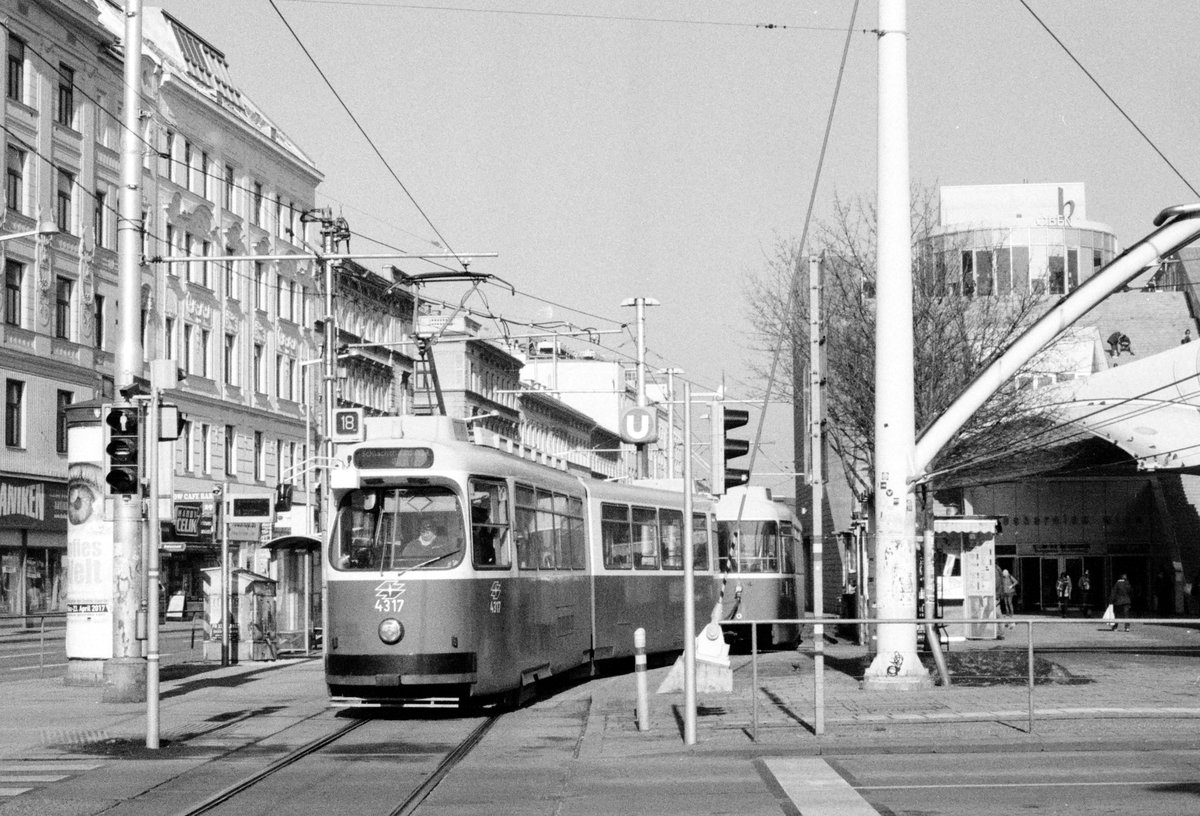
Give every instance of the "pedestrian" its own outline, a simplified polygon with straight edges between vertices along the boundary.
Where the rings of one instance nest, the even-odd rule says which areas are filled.
[[[1080,596],[1080,601],[1084,617],[1090,617],[1090,595],[1091,587],[1089,570],[1085,569],[1078,580],[1077,585]]]
[[[1063,571],[1057,581],[1056,590],[1060,605],[1060,613],[1062,617],[1066,617],[1068,604],[1070,600],[1072,588],[1072,582],[1067,572]]]
[[[1002,570],[997,582],[1002,614],[1009,617],[1014,616],[1014,608],[1013,603],[1017,581],[1006,568]]]
[[[1191,335],[1190,328],[1185,329],[1184,335],[1181,340],[1181,344],[1185,344],[1190,343],[1192,339]]]
[[[1124,619],[1124,631],[1130,631],[1129,617],[1131,606],[1131,587],[1126,574],[1122,573],[1114,585],[1110,595],[1110,602],[1114,608],[1116,619]],[[1110,630],[1116,630],[1118,625],[1115,620],[1110,626]]]

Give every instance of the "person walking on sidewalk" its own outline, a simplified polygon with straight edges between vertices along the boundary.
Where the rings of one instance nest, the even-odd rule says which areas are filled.
[[[997,580],[997,587],[1001,605],[1001,613],[1005,616],[1012,617],[1014,613],[1013,601],[1017,582],[1007,569],[1003,569]]]
[[[1084,617],[1090,617],[1090,594],[1091,588],[1089,571],[1086,568],[1078,580],[1077,585],[1080,597],[1080,603],[1083,611]]]
[[[1062,617],[1066,617],[1067,613],[1067,608],[1070,600],[1072,588],[1072,582],[1070,577],[1065,570],[1061,574],[1057,582],[1056,589],[1057,596],[1060,604],[1060,613]]]
[[[1121,575],[1113,587],[1110,596],[1110,602],[1113,606],[1116,619],[1124,619],[1124,631],[1130,631],[1130,626],[1128,621],[1131,605],[1131,586],[1128,581],[1126,573]],[[1110,626],[1111,631],[1117,629],[1118,623],[1114,621]]]

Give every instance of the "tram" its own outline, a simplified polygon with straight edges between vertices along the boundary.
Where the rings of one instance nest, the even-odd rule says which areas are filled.
[[[442,705],[497,701],[513,705],[534,694],[538,683],[562,675],[595,673],[599,661],[632,656],[635,628],[645,628],[648,652],[677,652],[683,649],[684,585],[684,494],[587,478],[471,441],[465,422],[447,417],[399,416],[366,419],[364,442],[338,448],[340,464],[330,475],[336,511],[323,565],[327,585],[326,682],[334,705]],[[719,582],[712,568],[713,503],[698,497],[693,508],[694,602],[700,619],[717,603]]]
[[[724,617],[733,620],[798,619],[805,609],[805,560],[800,550],[802,530],[799,520],[787,505],[773,499],[768,489],[760,486],[737,486],[730,489],[715,502],[718,568],[721,577]],[[756,635],[759,648],[793,646],[800,640],[800,627],[796,624],[763,624]],[[742,647],[751,636],[748,626],[730,626],[727,635],[737,639]]]

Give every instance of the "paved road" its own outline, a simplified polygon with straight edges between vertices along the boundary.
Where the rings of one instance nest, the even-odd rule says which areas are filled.
[[[1200,807],[1200,751],[1189,750],[1009,753],[918,755],[852,755],[827,758],[762,758],[762,765],[777,782],[791,804],[806,816],[872,816],[883,813],[931,816],[970,814],[974,816],[1010,816],[1014,813],[1036,811],[1041,814],[1085,814],[1089,816],[1145,814],[1160,816],[1194,816]]]

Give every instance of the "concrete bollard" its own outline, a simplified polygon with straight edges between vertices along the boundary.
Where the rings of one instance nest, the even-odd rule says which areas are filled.
[[[646,637],[644,628],[639,627],[634,633],[636,693],[636,718],[639,731],[648,731],[650,727],[649,719],[647,679],[646,675],[647,665],[645,647],[646,649]]]

